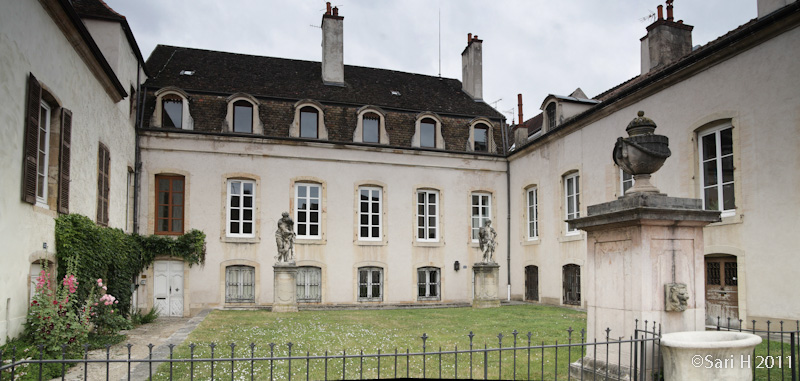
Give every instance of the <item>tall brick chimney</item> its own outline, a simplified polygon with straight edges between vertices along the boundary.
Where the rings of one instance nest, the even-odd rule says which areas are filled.
[[[641,39],[641,73],[645,74],[654,69],[662,67],[675,61],[692,51],[692,42],[691,33],[693,26],[684,24],[682,20],[674,21],[673,12],[672,0],[667,0],[667,18],[663,19],[663,5],[658,5],[658,13],[656,21],[647,27],[647,35]]]
[[[513,133],[514,143],[516,146],[518,148],[524,145],[527,141],[529,131],[523,117],[523,111],[522,94],[518,94],[518,113],[519,121]]]
[[[331,8],[331,3],[327,2],[327,7],[326,12],[322,18],[322,81],[327,85],[344,86],[343,42],[343,17],[338,15],[338,8],[335,7]]]
[[[462,53],[462,90],[468,94],[475,100],[482,100],[482,40],[478,39],[477,35],[473,36],[470,32],[468,35],[468,45]]]

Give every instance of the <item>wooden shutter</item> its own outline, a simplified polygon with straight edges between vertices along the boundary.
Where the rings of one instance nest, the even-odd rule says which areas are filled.
[[[22,201],[35,205],[36,202],[37,164],[38,148],[38,139],[41,98],[41,86],[31,72],[28,81],[27,108],[26,112],[24,158],[23,164]]]
[[[70,172],[71,144],[72,111],[62,108],[61,124],[61,138],[59,150],[59,174],[58,197],[58,213],[69,214],[69,194]]]
[[[97,223],[103,225],[108,225],[109,195],[109,174],[110,158],[109,151],[101,142],[99,146],[98,163],[98,177],[97,200]]]

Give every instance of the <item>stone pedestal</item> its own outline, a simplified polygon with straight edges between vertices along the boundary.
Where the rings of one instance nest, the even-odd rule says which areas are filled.
[[[274,270],[274,299],[272,307],[272,312],[298,312],[296,296],[296,288],[297,266],[293,263],[277,263],[273,266]]]
[[[474,291],[472,305],[473,308],[491,308],[500,306],[499,291],[499,265],[496,263],[482,263],[480,262],[473,265],[474,281]]]
[[[588,207],[588,216],[568,221],[572,225],[587,232],[587,256],[584,294],[587,304],[587,341],[606,341],[606,329],[611,328],[608,336],[612,339],[633,337],[635,328],[644,329],[645,320],[649,331],[653,329],[653,323],[660,324],[662,333],[704,330],[705,314],[703,226],[719,220],[719,212],[702,210],[701,200],[668,197],[658,193],[633,193],[611,202]],[[682,311],[666,311],[665,284],[686,284],[684,297],[688,296]],[[630,347],[611,345],[608,355],[614,365],[621,357],[623,368],[630,365]],[[591,361],[598,370],[606,364],[606,352],[596,358],[584,359],[584,364]]]

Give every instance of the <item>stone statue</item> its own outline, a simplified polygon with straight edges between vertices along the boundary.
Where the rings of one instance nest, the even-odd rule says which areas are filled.
[[[686,310],[688,305],[687,300],[688,302],[689,297],[686,284],[676,283],[665,284],[665,311],[674,311],[681,312]]]
[[[493,254],[495,250],[497,233],[491,226],[492,221],[489,219],[487,219],[483,227],[480,228],[479,233],[479,241],[480,249],[483,253],[482,263],[496,263],[493,259]]]
[[[278,222],[278,226],[275,234],[278,253],[275,260],[279,263],[290,263],[294,262],[294,257],[293,246],[296,235],[294,231],[293,232],[294,223],[287,212],[283,212],[281,218]]]

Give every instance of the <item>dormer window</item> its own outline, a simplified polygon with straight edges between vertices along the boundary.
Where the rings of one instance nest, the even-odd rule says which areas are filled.
[[[183,110],[183,99],[176,95],[167,95],[162,98],[162,127],[182,128]]]
[[[380,118],[377,114],[373,113],[366,113],[363,117],[362,141],[366,143],[379,143],[380,137]]]
[[[467,151],[490,153],[496,153],[496,146],[493,140],[492,126],[490,121],[483,117],[479,117],[470,122],[469,140],[466,147]]]
[[[474,129],[474,151],[479,152],[488,152],[488,145],[489,129],[487,125],[481,124],[477,124]]]
[[[430,118],[424,118],[420,123],[420,147],[425,147],[436,148],[436,121]]]
[[[303,107],[300,112],[300,138],[307,138],[318,139],[318,114],[317,110],[312,107]]]
[[[249,102],[245,100],[239,100],[233,103],[233,132],[242,133],[253,133],[253,105]]]
[[[545,110],[547,122],[547,129],[548,131],[555,127],[556,125],[556,104],[557,103],[553,102],[549,104],[548,105]]]

